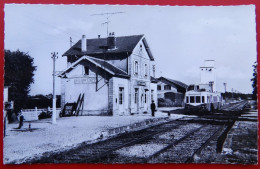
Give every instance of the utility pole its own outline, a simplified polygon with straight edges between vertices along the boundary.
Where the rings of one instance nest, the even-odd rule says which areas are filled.
[[[110,22],[108,19],[113,15],[122,13],[126,13],[124,12],[115,12],[111,13],[105,13],[93,14],[90,16],[95,16],[100,15],[104,16],[105,14],[106,18],[107,21],[101,24],[104,25],[102,24],[107,24],[107,38],[108,36],[108,30],[109,32],[108,26]]]
[[[222,84],[224,85],[224,89],[225,93],[224,92],[225,99],[226,101],[226,87],[227,83],[225,82]]]
[[[224,90],[226,94],[226,89],[227,83],[225,82],[223,84],[224,86]]]
[[[53,104],[52,109],[52,124],[56,124],[56,98],[55,83],[55,62],[58,57],[58,52],[53,52],[51,57],[53,60],[53,99],[52,106]]]
[[[232,89],[232,100],[233,98],[233,87]]]

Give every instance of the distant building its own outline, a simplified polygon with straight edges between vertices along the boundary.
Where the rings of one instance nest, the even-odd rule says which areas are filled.
[[[163,104],[160,106],[182,106],[183,104],[184,99],[184,95],[188,86],[188,85],[185,84],[179,81],[163,77],[161,77],[156,80],[158,80],[157,85],[157,91],[158,99],[164,99],[166,100],[162,100],[161,104]],[[164,101],[165,103],[162,102]]]
[[[215,86],[217,86],[216,75],[215,61],[213,60],[205,60],[204,62],[204,66],[200,67],[200,72],[201,70],[200,76],[201,74],[200,88],[204,88],[208,91],[216,92],[217,91],[217,87]]]
[[[67,57],[67,63],[68,67],[58,75],[61,77],[61,108],[67,103],[76,103],[83,98],[82,107],[80,114],[85,115],[126,115],[146,112],[150,112],[150,105],[152,100],[157,101],[157,87],[156,80],[152,78],[154,63],[154,58],[144,35],[122,36],[116,38],[113,32],[106,38],[87,39],[83,34],[81,41],[80,40],[62,55]]]

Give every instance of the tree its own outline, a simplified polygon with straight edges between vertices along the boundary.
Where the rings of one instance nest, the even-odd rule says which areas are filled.
[[[34,75],[34,71],[36,70],[36,66],[34,66],[34,61],[32,57],[27,53],[22,52],[18,50],[13,52],[9,50],[5,50],[5,64],[4,71],[5,69],[4,80],[4,84],[5,86],[9,86],[9,99],[13,101],[14,101],[14,112],[17,113],[23,107],[26,101],[28,94],[30,90],[30,86],[34,81],[33,77]]]
[[[257,62],[255,62],[253,66],[254,70],[253,68],[253,78],[251,79],[252,83],[253,91],[252,99],[257,100]]]

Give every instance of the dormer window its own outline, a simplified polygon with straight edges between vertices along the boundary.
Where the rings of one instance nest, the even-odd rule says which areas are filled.
[[[84,66],[84,75],[89,75],[89,66]]]
[[[134,64],[134,74],[137,75],[138,75],[138,61],[135,61]]]

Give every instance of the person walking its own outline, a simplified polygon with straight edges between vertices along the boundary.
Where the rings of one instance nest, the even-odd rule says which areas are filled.
[[[152,116],[155,116],[155,112],[156,106],[154,102],[154,100],[152,100],[151,106]]]

